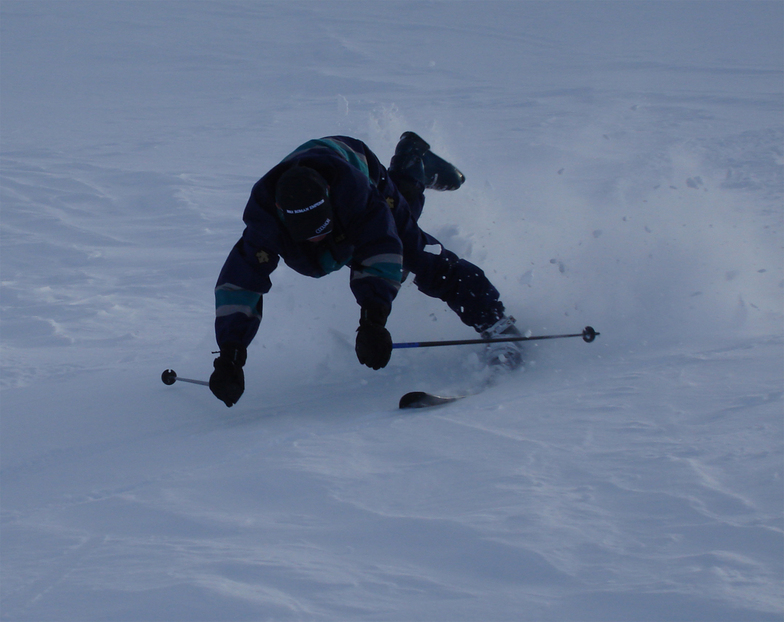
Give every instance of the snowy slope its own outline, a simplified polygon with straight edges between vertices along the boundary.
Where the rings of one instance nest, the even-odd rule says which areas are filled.
[[[784,7],[780,2],[14,2],[0,3],[0,310],[0,370],[0,620],[781,620],[784,615],[783,379]],[[476,349],[463,347],[397,352],[380,373],[358,366],[352,344],[358,313],[344,272],[312,281],[283,268],[275,273],[261,329],[249,352],[246,395],[229,411],[203,387],[159,382],[165,367],[191,378],[208,378],[214,346],[212,288],[226,254],[241,233],[241,213],[252,185],[268,168],[308,138],[344,132],[365,140],[386,161],[406,128],[417,131],[468,175],[460,192],[429,195],[422,224],[451,248],[487,269],[519,323],[535,333],[578,332],[589,323],[603,334],[591,346],[575,339],[530,345],[527,368],[493,389],[444,408],[401,414],[396,400],[408,390],[461,391],[482,377]],[[409,282],[400,292],[389,326],[396,341],[473,337],[439,302],[422,297]]]

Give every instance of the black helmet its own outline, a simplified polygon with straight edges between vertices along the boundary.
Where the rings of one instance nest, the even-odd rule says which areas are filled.
[[[296,241],[302,241],[331,232],[333,227],[333,215],[329,195],[329,188],[325,179],[313,169],[302,166],[296,166],[282,173],[276,184],[276,205],[286,228]]]

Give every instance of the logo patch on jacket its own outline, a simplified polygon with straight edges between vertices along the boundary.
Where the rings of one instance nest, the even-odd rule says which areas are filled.
[[[255,254],[259,264],[263,264],[268,262],[270,261],[270,257],[268,253],[263,250],[261,250]]]

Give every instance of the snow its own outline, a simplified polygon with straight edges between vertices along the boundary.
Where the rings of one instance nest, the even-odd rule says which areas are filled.
[[[3,2],[0,6],[2,373],[0,445],[0,617],[4,620],[444,620],[705,620],[781,620],[784,616],[784,397],[782,202],[784,195],[784,5],[779,2],[88,2]],[[486,269],[521,327],[536,334],[572,333],[592,324],[602,335],[591,345],[577,339],[541,342],[527,349],[528,366],[492,389],[444,407],[401,413],[396,400],[408,390],[457,392],[478,384],[483,372],[474,346],[395,351],[389,367],[376,373],[357,364],[351,343],[359,314],[343,271],[317,281],[278,269],[260,333],[249,350],[246,394],[229,410],[202,386],[160,383],[164,368],[201,380],[212,372],[214,283],[227,253],[242,231],[241,213],[253,182],[295,147],[310,138],[340,133],[364,139],[387,161],[401,131],[416,130],[468,176],[459,192],[429,194],[422,225],[448,246]],[[473,338],[447,309],[406,283],[388,324],[396,341]]]

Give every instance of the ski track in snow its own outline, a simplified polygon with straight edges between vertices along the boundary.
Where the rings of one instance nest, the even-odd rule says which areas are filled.
[[[496,3],[11,2],[0,4],[1,160],[0,620],[781,620],[784,615],[784,374],[782,216],[784,168],[782,4],[778,3]],[[183,377],[207,378],[211,370],[213,285],[225,256],[241,232],[241,210],[256,179],[301,141],[333,133],[355,134],[387,160],[402,130],[417,130],[469,178],[459,193],[430,194],[421,223],[446,245],[485,268],[522,326],[538,334],[576,332],[589,323],[603,334],[591,345],[578,339],[528,344],[526,368],[493,388],[444,407],[401,413],[396,400],[407,391],[463,392],[483,382],[478,350],[464,347],[399,352],[380,373],[359,367],[352,349],[358,311],[343,273],[311,281],[282,268],[275,273],[261,329],[249,352],[247,393],[230,411],[199,386],[160,383],[161,370],[172,367]],[[422,297],[410,281],[403,286],[388,326],[397,341],[472,337],[441,303]]]

